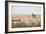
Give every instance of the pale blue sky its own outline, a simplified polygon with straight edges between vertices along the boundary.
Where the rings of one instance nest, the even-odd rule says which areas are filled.
[[[36,7],[32,6],[28,7],[20,6],[11,6],[12,8],[11,7],[12,12],[12,15],[31,15],[32,13],[37,14],[41,14],[41,7]]]

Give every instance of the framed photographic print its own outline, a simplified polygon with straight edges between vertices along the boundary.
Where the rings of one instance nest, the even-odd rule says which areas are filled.
[[[30,32],[41,31],[45,31],[45,3],[41,2],[32,2],[20,1],[5,1],[5,32],[8,33],[8,32],[11,33],[15,32],[13,33],[20,32]]]

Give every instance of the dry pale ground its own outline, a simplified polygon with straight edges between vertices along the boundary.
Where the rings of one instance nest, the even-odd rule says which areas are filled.
[[[41,25],[41,16],[40,15],[36,15],[36,17],[34,17],[31,15],[20,15],[18,16],[12,16],[12,28],[16,28],[23,27],[40,27]]]

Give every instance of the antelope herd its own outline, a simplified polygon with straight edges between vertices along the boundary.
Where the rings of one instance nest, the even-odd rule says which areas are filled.
[[[12,16],[12,26],[13,28],[20,27],[40,27],[41,25],[41,16],[40,15],[36,15],[32,14],[33,15],[22,15],[16,16]]]

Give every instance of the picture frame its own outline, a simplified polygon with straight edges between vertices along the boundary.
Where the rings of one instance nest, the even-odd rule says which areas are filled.
[[[18,32],[38,32],[38,31],[45,31],[45,3],[42,2],[27,2],[27,1],[5,1],[5,33],[18,33]],[[22,23],[22,25],[21,24],[17,24],[17,26],[15,26],[13,25],[13,28],[12,25],[13,23],[17,23],[12,21],[15,21],[15,19],[18,19],[16,17],[12,17],[16,15],[18,16],[19,14],[20,18],[22,18],[22,20],[21,21],[24,21],[25,18],[27,20],[27,22],[24,23],[24,22]],[[33,15],[33,17],[31,16],[32,17],[31,21],[32,23],[29,25],[25,23],[28,23],[29,21],[28,21],[28,18],[26,18],[26,17],[29,17],[30,13],[31,13],[31,15]],[[40,23],[40,25],[36,25],[37,22],[36,21],[37,19],[39,19],[39,23],[38,24]],[[38,15],[40,15],[39,17],[41,18],[36,17],[36,14]],[[11,6],[13,6],[12,8]],[[22,15],[21,17],[20,15]],[[28,16],[26,16],[27,14]],[[33,24],[32,26],[31,24]],[[18,9],[18,8],[20,8]],[[11,10],[11,9],[13,9]],[[29,9],[31,9],[29,10]],[[21,11],[23,11],[21,12]],[[28,11],[26,12],[26,11]],[[34,11],[36,11],[34,12]],[[37,13],[35,14],[35,13]],[[24,25],[22,26],[22,25]],[[33,10],[33,11],[32,11]],[[15,11],[16,11],[16,12]],[[18,11],[18,12],[17,11]],[[20,11],[20,12],[19,11]],[[31,12],[30,11],[31,11]],[[38,12],[39,11],[39,12]],[[23,15],[24,15],[24,16]],[[25,16],[26,16],[26,17]],[[23,18],[22,18],[23,17]],[[29,18],[30,19],[30,18]],[[36,19],[36,20],[35,20]],[[13,22],[13,23],[12,22]],[[18,23],[18,22],[17,22]],[[12,23],[12,24],[11,24]],[[34,24],[33,23],[34,23]],[[25,24],[25,25],[24,24]],[[18,25],[19,25],[19,26]],[[31,25],[31,26],[30,25]],[[36,28],[35,28],[36,27]]]

